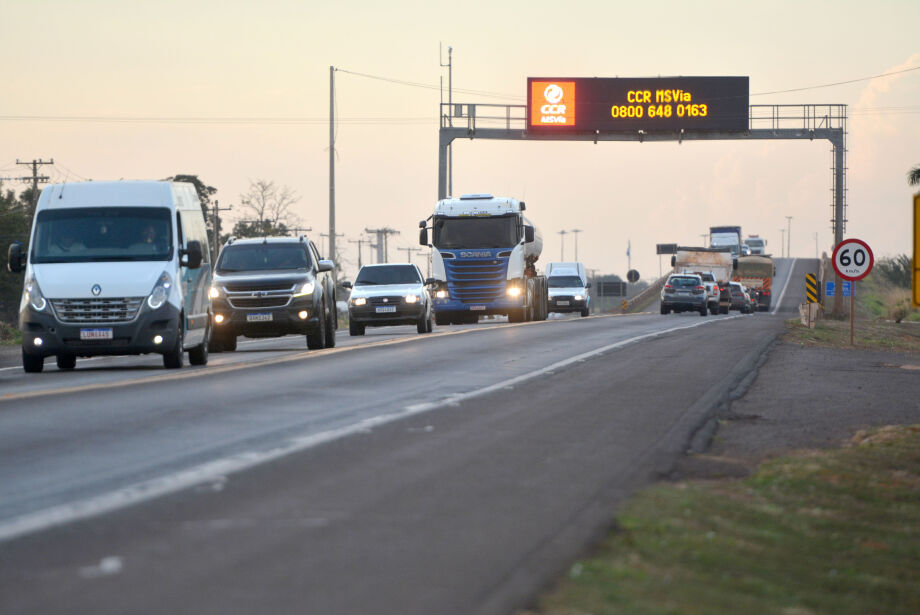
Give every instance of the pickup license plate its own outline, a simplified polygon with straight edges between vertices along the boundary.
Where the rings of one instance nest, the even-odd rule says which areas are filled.
[[[80,339],[85,341],[88,340],[109,340],[113,339],[113,332],[112,328],[80,328]]]
[[[273,320],[273,317],[271,313],[254,313],[252,314],[247,314],[247,322],[269,322]]]
[[[484,311],[487,307],[483,305],[473,305],[468,308],[472,311]]]
[[[567,306],[569,305],[569,301],[557,301],[557,305],[560,306]]]
[[[379,306],[375,309],[376,313],[395,313],[396,311],[396,306]]]

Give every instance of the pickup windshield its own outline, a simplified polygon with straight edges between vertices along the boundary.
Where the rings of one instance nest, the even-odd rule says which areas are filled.
[[[173,249],[170,209],[158,207],[88,207],[41,211],[38,215],[31,257],[33,263],[100,262],[107,261],[145,261],[170,260]]]
[[[302,243],[263,243],[239,245],[229,245],[222,250],[217,267],[218,273],[245,271],[285,270],[306,270],[311,268],[311,261]]]
[[[521,239],[521,229],[518,215],[509,215],[497,217],[436,218],[433,225],[433,245],[440,249],[504,248],[514,247]]]

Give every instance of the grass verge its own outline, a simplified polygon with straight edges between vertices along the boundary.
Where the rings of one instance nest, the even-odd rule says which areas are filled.
[[[911,352],[920,352],[920,325],[912,323],[898,323],[887,321],[875,321],[857,320],[855,324],[854,337],[855,348],[863,349]],[[782,339],[787,342],[810,346],[851,348],[849,338],[850,327],[848,321],[837,321],[824,319],[817,321],[814,329],[809,329],[796,320],[786,320],[787,329]]]
[[[768,462],[748,479],[683,483],[653,487],[632,499],[618,518],[619,530],[612,532],[592,559],[575,563],[555,590],[541,598],[537,612],[543,615],[608,614],[618,613],[703,615],[748,613],[789,615],[828,614],[920,614],[920,470],[920,426],[884,428],[860,433],[843,449],[809,452]]]
[[[8,346],[21,345],[21,332],[15,327],[7,323],[0,321],[0,346]]]

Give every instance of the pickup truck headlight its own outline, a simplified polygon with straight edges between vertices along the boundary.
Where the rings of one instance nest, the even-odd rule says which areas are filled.
[[[300,297],[313,294],[315,288],[315,284],[313,280],[311,280],[304,283],[300,288],[296,290],[293,296],[296,297]]]
[[[217,298],[221,296],[221,291],[218,286],[214,286],[212,285],[209,290],[209,297],[213,299]]]
[[[147,299],[147,303],[150,308],[156,310],[163,306],[167,302],[172,283],[172,279],[168,272],[164,271],[159,278]]]
[[[31,276],[25,286],[26,298],[30,306],[36,311],[40,312],[44,310],[47,305],[47,302],[44,297],[34,276]]]

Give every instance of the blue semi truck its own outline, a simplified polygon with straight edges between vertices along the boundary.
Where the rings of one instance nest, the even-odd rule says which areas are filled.
[[[431,280],[435,320],[438,325],[476,323],[481,315],[507,315],[511,322],[543,320],[547,317],[547,285],[545,276],[538,274],[535,265],[542,250],[542,236],[524,215],[525,203],[512,198],[496,197],[489,194],[472,194],[437,201],[433,215],[420,222],[420,244],[431,247]]]

